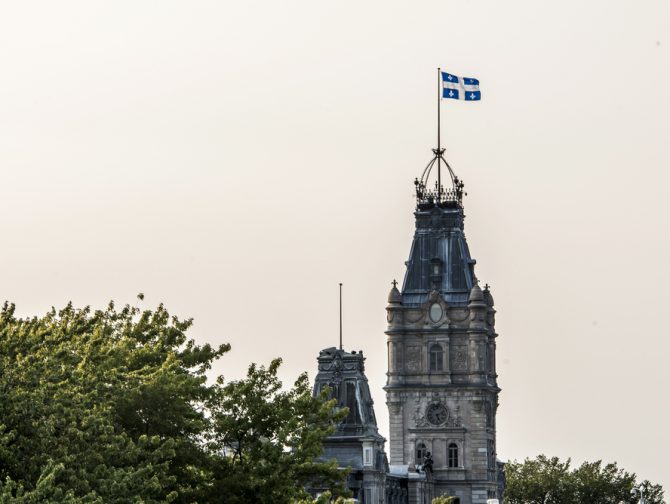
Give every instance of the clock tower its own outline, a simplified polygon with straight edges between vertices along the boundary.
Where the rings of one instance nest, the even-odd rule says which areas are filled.
[[[494,302],[488,286],[480,287],[464,233],[463,184],[455,175],[443,156],[444,149],[433,149],[435,156],[425,169],[422,178],[415,181],[416,195],[415,230],[401,291],[395,282],[388,297],[387,322],[388,373],[385,389],[390,418],[390,465],[426,472],[427,479],[432,482],[434,495],[446,494],[456,497],[459,504],[486,504],[488,499],[501,499],[499,467],[496,457],[496,415],[499,391],[495,362],[496,339]],[[442,170],[449,174],[447,188],[442,185]]]

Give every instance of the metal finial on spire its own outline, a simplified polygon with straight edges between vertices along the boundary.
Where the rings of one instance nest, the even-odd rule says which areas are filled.
[[[444,157],[445,148],[433,149],[434,157],[425,168],[420,178],[415,179],[415,185],[417,201],[417,206],[421,208],[425,208],[433,206],[446,207],[455,206],[459,207],[462,206],[462,197],[468,193],[464,193],[464,184],[456,175]],[[442,186],[440,172],[440,166],[442,162],[447,167],[452,183],[452,188],[446,189]],[[431,176],[437,164],[438,178],[435,182],[435,188],[431,190],[428,185],[430,181]]]

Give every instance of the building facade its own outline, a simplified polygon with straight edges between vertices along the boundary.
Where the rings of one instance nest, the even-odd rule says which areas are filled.
[[[422,467],[429,452],[432,457],[432,478],[435,494],[456,496],[460,504],[486,504],[489,499],[501,498],[499,470],[496,454],[496,414],[500,389],[497,385],[495,311],[490,288],[480,288],[464,233],[463,184],[456,178],[439,151],[422,180],[416,180],[417,204],[415,212],[415,230],[403,284],[400,290],[394,285],[389,295],[387,309],[387,332],[388,370],[385,390],[390,422],[389,464]],[[427,190],[431,167],[440,170],[443,163],[451,178],[451,187],[444,189],[439,181],[432,191]]]
[[[502,500],[504,485],[501,466],[496,457],[496,414],[500,389],[497,384],[495,313],[493,298],[488,286],[480,287],[464,233],[463,186],[443,157],[443,149],[434,149],[435,156],[416,183],[415,230],[403,284],[399,290],[395,281],[388,297],[387,312],[387,339],[388,369],[385,389],[390,423],[389,455],[387,460],[384,448],[385,440],[378,432],[361,352],[352,354],[334,348],[323,350],[319,356],[319,373],[316,378],[315,394],[327,384],[340,404],[349,408],[349,416],[325,444],[325,458],[336,458],[343,467],[351,467],[349,487],[359,502],[381,504],[430,504],[432,498],[444,494],[456,497],[456,504],[488,504]],[[450,183],[446,189],[442,185],[442,167]]]

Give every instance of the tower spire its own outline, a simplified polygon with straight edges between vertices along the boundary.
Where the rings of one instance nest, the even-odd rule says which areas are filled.
[[[462,207],[462,197],[466,194],[463,190],[464,186],[463,182],[457,177],[449,164],[444,157],[445,150],[441,145],[441,68],[437,67],[437,147],[432,149],[433,157],[423,171],[420,178],[415,179],[415,185],[418,209],[426,209],[433,206],[438,206],[443,208],[453,206]],[[441,170],[443,162],[448,171],[451,181],[451,188],[445,189],[442,183]],[[435,167],[437,168],[437,174],[434,188],[431,188],[429,184],[431,176]]]

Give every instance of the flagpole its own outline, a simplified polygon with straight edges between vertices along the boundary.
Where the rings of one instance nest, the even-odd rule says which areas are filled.
[[[438,158],[438,201],[441,194],[442,189],[441,182],[441,159],[440,150],[441,146],[440,131],[441,127],[440,108],[440,66],[437,69],[437,114],[438,118],[437,139],[437,150],[436,154]]]
[[[343,349],[342,336],[342,283],[339,283],[339,349],[341,350]]]

